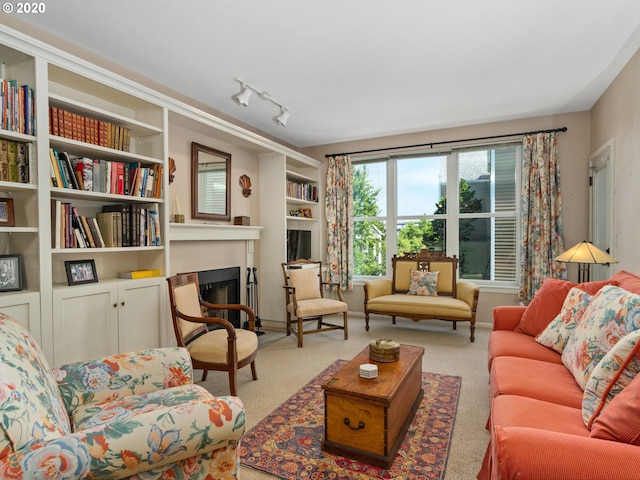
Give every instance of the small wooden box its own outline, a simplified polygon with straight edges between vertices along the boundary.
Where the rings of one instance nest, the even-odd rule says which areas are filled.
[[[250,226],[250,217],[246,216],[237,216],[235,217],[234,218],[234,225],[237,225]]]
[[[359,365],[369,362],[369,346],[322,386],[325,393],[325,437],[321,448],[328,452],[344,456],[382,468],[390,467],[409,427],[423,396],[421,371],[424,348],[414,346],[400,345],[400,355],[398,361],[386,363],[376,363],[379,369],[378,377],[371,379],[359,378]]]

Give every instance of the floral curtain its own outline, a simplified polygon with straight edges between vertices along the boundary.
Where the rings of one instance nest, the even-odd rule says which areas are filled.
[[[325,213],[327,224],[327,259],[329,267],[328,272],[328,281],[339,283],[342,289],[353,290],[353,187],[353,177],[351,161],[347,155],[338,155],[329,158],[326,182]]]
[[[525,136],[523,140],[523,163],[521,201],[522,225],[521,260],[520,271],[521,275],[520,298],[524,301],[531,300],[545,279],[552,277],[558,278],[566,277],[565,267],[560,263],[552,260],[564,251],[564,243],[561,207],[560,176],[558,159],[557,132],[552,133],[539,133]]]

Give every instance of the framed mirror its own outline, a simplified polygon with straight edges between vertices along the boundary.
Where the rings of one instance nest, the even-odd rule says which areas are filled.
[[[192,218],[214,220],[230,220],[230,189],[231,155],[203,145],[193,142],[192,147],[191,180],[191,202]]]

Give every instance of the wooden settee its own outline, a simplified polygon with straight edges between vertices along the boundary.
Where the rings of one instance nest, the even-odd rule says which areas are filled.
[[[382,278],[366,282],[364,286],[364,308],[367,332],[369,328],[369,314],[391,315],[394,325],[397,317],[404,317],[417,321],[425,319],[436,319],[452,321],[454,331],[459,321],[468,321],[470,325],[470,342],[474,341],[476,313],[480,287],[470,282],[457,279],[457,266],[458,260],[455,255],[448,258],[444,252],[430,252],[423,250],[417,253],[410,253],[400,257],[394,256],[392,260],[393,271],[392,278]],[[437,296],[409,295],[412,270],[438,271],[437,286]]]

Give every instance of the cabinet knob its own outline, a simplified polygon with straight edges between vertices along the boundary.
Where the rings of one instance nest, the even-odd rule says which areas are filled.
[[[113,308],[117,308],[117,303],[114,303],[113,306]]]
[[[121,303],[121,306],[124,306],[125,304],[125,303],[123,300]]]

